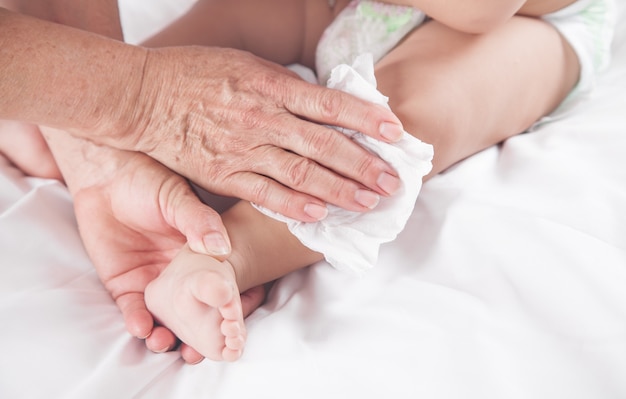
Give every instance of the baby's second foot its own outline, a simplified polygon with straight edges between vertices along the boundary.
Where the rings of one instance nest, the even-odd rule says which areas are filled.
[[[145,292],[145,300],[148,308],[158,320],[175,333],[179,339],[209,359],[231,361],[237,360],[241,355],[245,344],[246,334],[240,296],[232,266],[227,261],[223,262],[208,256],[194,253],[186,245],[169,265],[163,270],[159,276],[148,285]]]
[[[0,120],[0,154],[2,154],[12,163],[26,175],[29,176],[62,180],[62,176],[51,152],[38,126],[32,124],[15,121],[4,120]]]

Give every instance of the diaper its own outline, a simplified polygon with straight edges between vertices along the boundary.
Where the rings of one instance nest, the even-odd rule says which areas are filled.
[[[316,71],[320,85],[326,85],[331,70],[339,64],[351,64],[358,55],[366,53],[371,53],[375,64],[394,47],[413,29],[424,21],[425,17],[424,13],[411,7],[388,4],[369,0],[353,0],[339,14],[323,34],[316,49]]]
[[[557,109],[551,114],[537,122],[534,127],[561,117],[569,112],[578,104],[589,97],[595,88],[597,75],[608,67],[611,57],[611,45],[616,23],[616,9],[615,0],[580,0],[567,7],[542,17],[547,22],[553,25],[569,43],[577,55],[580,65],[580,74],[579,79],[575,87]]]
[[[357,55],[367,52],[372,52],[375,63],[400,42],[405,35],[425,21],[426,17],[421,11],[410,7],[393,5],[369,0],[353,0],[337,17],[324,33],[318,45],[316,55],[316,67],[319,83],[325,84],[331,69],[337,65],[344,63],[350,64]],[[530,130],[565,115],[590,96],[596,84],[596,76],[609,66],[611,55],[611,44],[616,22],[616,7],[615,0],[579,0],[569,6],[541,18],[553,25],[570,44],[578,57],[580,65],[580,77],[575,87],[557,109],[549,115],[536,122]]]

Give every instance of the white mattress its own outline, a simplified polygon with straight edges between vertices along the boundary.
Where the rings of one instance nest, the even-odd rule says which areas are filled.
[[[323,262],[283,278],[272,291],[268,302],[248,319],[249,339],[244,357],[236,363],[203,362],[195,366],[184,365],[177,353],[153,354],[126,332],[121,315],[98,279],[81,245],[66,188],[54,181],[26,178],[0,157],[0,398],[430,398],[563,398],[626,399],[626,26],[620,25],[614,45],[615,59],[611,68],[600,80],[595,97],[578,108],[575,114],[473,156],[425,184],[407,228],[396,241],[383,247],[377,268],[360,278],[338,272]],[[190,3],[122,1],[127,36],[135,42]]]

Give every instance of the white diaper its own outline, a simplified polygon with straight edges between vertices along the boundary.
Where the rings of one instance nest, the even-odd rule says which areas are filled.
[[[551,24],[559,31],[572,47],[577,55],[580,65],[580,74],[578,83],[569,95],[553,113],[537,122],[534,127],[561,117],[566,114],[582,101],[589,97],[595,87],[597,75],[608,67],[611,57],[611,45],[617,17],[615,0],[580,0],[567,7],[556,12],[541,17]]]
[[[320,84],[325,85],[332,69],[341,64],[351,64],[358,55],[371,52],[375,63],[391,50],[409,32],[424,21],[425,17],[424,13],[414,8],[383,3],[367,0],[353,0],[341,12],[323,34],[318,44],[316,52],[316,70]]]
[[[393,240],[404,227],[413,209],[422,184],[422,179],[432,168],[433,147],[420,141],[406,132],[398,143],[389,144],[371,138],[361,133],[337,128],[343,133],[390,164],[397,172],[402,183],[400,190],[391,197],[382,197],[376,208],[366,213],[351,212],[332,205],[328,205],[328,215],[324,220],[313,223],[304,223],[291,219],[255,205],[264,214],[287,223],[289,229],[306,247],[323,254],[328,262],[338,269],[361,273],[373,267],[377,261],[379,248],[382,244]],[[369,53],[356,58],[352,66],[342,64],[332,70],[328,83],[328,87],[346,92],[368,101],[387,106],[387,98],[377,90],[372,57]]]

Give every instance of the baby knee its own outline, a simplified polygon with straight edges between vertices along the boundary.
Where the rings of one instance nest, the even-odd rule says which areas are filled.
[[[468,142],[473,136],[472,131],[475,127],[474,118],[469,112],[473,107],[461,98],[451,98],[446,93],[446,89],[441,87],[436,90],[430,91],[403,92],[396,96],[390,96],[390,107],[402,122],[406,131],[426,143],[433,145],[434,149],[433,168],[430,176],[437,174],[468,155],[469,151],[473,151],[474,143]]]
[[[463,129],[466,129],[467,118],[465,112],[458,99],[452,98],[446,94],[446,88],[411,92],[401,91],[395,95],[390,96],[390,107],[403,124],[406,131],[423,141],[434,144],[449,136],[454,136]]]

